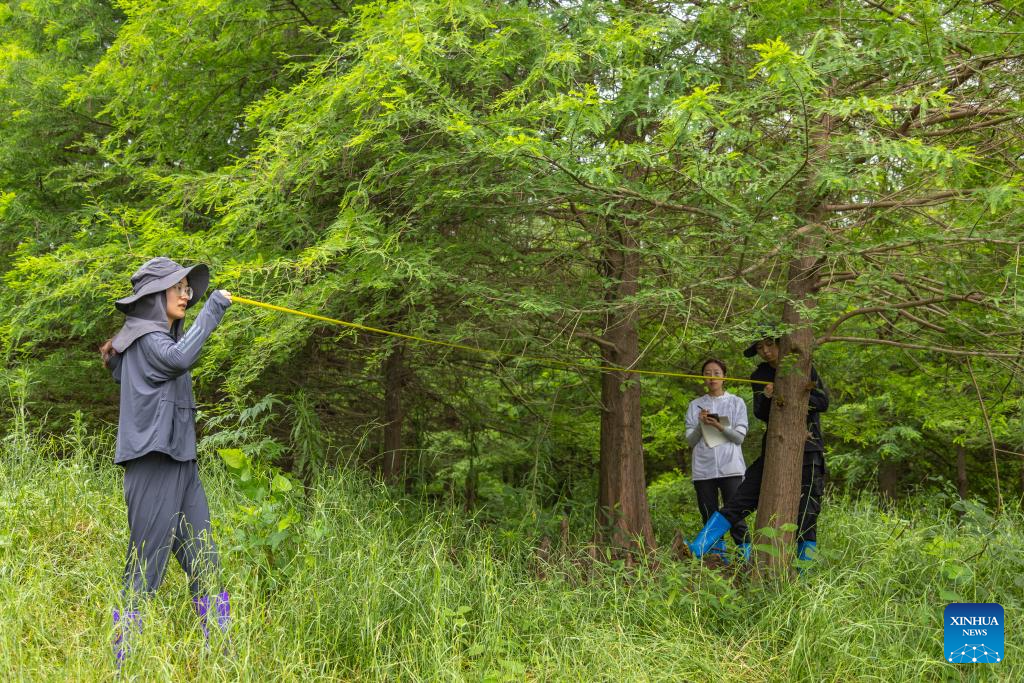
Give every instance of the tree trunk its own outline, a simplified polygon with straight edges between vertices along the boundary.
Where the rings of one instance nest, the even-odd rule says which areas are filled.
[[[778,575],[787,574],[793,552],[794,531],[782,531],[781,526],[796,523],[800,499],[804,445],[808,434],[806,420],[812,386],[810,370],[815,339],[811,321],[801,315],[801,310],[812,310],[816,305],[815,292],[820,263],[816,253],[820,252],[823,213],[823,199],[817,193],[818,178],[814,165],[827,159],[832,120],[828,114],[822,114],[811,136],[813,149],[808,166],[810,172],[803,184],[802,196],[798,200],[806,228],[794,236],[794,255],[787,265],[787,298],[782,317],[782,323],[793,331],[782,336],[779,352],[779,362],[775,377],[771,413],[766,435],[764,469],[755,529],[774,528],[771,539],[756,531],[756,543],[773,546],[774,554],[759,551],[758,572]]]
[[[1020,469],[1019,473],[1021,492],[1024,496],[1024,452],[1019,456],[1020,462]]]
[[[384,385],[384,422],[383,447],[381,471],[383,479],[392,483],[398,483],[405,478],[405,455],[402,446],[402,434],[404,419],[404,413],[401,401],[402,388],[404,381],[404,344],[397,343],[383,362]]]
[[[966,467],[966,448],[963,446],[957,446],[956,473],[956,477],[958,494],[961,499],[966,499],[968,494],[968,481]]]
[[[620,555],[634,553],[640,549],[651,551],[655,546],[646,493],[641,423],[641,389],[639,376],[626,372],[604,372],[602,376],[602,403],[600,447],[599,491],[597,513],[598,530]],[[621,367],[633,367],[639,359],[638,316],[634,303],[625,309],[617,308],[608,318],[602,346],[602,359],[606,364]],[[606,251],[605,258],[613,283],[606,298],[613,305],[637,294],[640,262],[635,239],[624,233],[614,234],[617,244]]]
[[[883,499],[889,502],[895,501],[897,487],[902,475],[902,468],[898,463],[887,460],[882,460],[879,465],[878,480],[879,489]]]
[[[771,411],[766,437],[764,471],[755,528],[759,530],[770,527],[778,532],[769,539],[759,532],[757,543],[775,547],[775,554],[760,552],[758,566],[770,573],[784,573],[790,564],[794,532],[781,530],[782,525],[796,522],[799,505],[804,447],[807,436],[806,420],[811,386],[810,368],[814,337],[810,324],[802,318],[794,302],[802,303],[806,307],[813,307],[812,287],[816,277],[815,257],[803,257],[790,261],[788,291],[790,301],[785,305],[782,319],[785,324],[795,326],[794,331],[782,337],[779,351],[780,359],[775,379]]]

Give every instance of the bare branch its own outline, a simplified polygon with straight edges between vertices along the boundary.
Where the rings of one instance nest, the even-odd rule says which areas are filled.
[[[852,343],[868,345],[880,345],[919,350],[956,356],[978,356],[994,358],[1000,358],[1021,359],[1024,354],[1003,352],[988,350],[970,350],[958,348],[900,342],[889,340],[869,338],[838,336],[826,336],[818,339],[815,345],[820,346],[828,343],[839,342]]]
[[[827,204],[822,206],[823,210],[835,212],[865,210],[879,208],[892,208],[916,206],[925,206],[940,203],[963,196],[968,191],[962,190],[949,190],[935,193],[929,196],[903,199],[880,200],[872,202],[837,204]]]
[[[918,137],[938,137],[957,134],[993,127],[1003,123],[1021,118],[1022,115],[1018,114],[989,120],[966,126],[949,129],[944,129],[927,131],[923,131],[917,134]]]
[[[720,221],[721,217],[710,211],[696,206],[666,202],[649,197],[625,187],[619,186],[612,188],[601,187],[588,182],[562,165],[554,159],[527,154],[526,157],[547,163],[567,175],[577,184],[587,189],[605,194],[621,199],[631,199],[643,202],[659,208],[709,217]]]
[[[941,334],[946,334],[946,328],[914,315],[906,310],[898,310],[899,315],[922,327],[930,329]]]
[[[1013,246],[1019,246],[1022,241],[998,239],[982,237],[957,237],[948,239],[919,239],[868,248],[857,253],[864,255],[884,253],[919,245],[935,245],[945,247],[950,247],[973,243],[998,244]],[[939,221],[940,225],[948,230],[953,230],[953,227]],[[914,211],[926,217],[932,218],[923,212]]]
[[[582,340],[591,342],[605,348],[616,351],[618,350],[618,346],[615,344],[599,337],[595,335],[579,331],[573,331],[573,336]]]
[[[991,107],[989,108],[975,107],[970,107],[956,109],[946,114],[937,114],[915,124],[915,127],[924,127],[946,122],[975,116],[1003,115],[1012,113],[1011,109]]]
[[[968,301],[974,303],[980,297],[980,293],[972,293],[965,295],[954,295],[929,298],[889,305],[860,308],[844,314],[834,321],[824,335],[829,338],[842,323],[856,316],[874,313],[883,313],[903,309],[920,307],[950,301]]]
[[[833,284],[856,280],[863,274],[859,272],[847,271],[849,272],[831,273],[827,276],[820,279],[815,283],[815,289],[817,290]]]

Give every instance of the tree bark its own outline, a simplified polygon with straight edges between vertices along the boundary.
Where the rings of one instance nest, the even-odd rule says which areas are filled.
[[[787,295],[781,322],[792,332],[782,335],[765,447],[764,471],[755,526],[756,543],[774,547],[774,553],[759,551],[758,572],[779,575],[787,573],[793,554],[794,531],[782,531],[784,525],[796,523],[800,499],[804,445],[808,435],[806,419],[812,382],[810,373],[815,339],[812,322],[801,315],[801,311],[815,308],[819,267],[818,250],[822,232],[812,226],[820,226],[825,213],[823,199],[816,194],[817,178],[815,164],[827,158],[832,119],[828,114],[823,114],[811,135],[813,153],[808,163],[810,173],[804,184],[799,211],[808,229],[799,229],[795,235],[794,256],[787,265]],[[759,530],[771,527],[776,532],[769,538]]]
[[[1022,495],[1024,495],[1024,453],[1019,457],[1020,461],[1020,470],[1019,472],[1020,484]]]
[[[889,502],[895,501],[896,497],[896,491],[902,472],[902,468],[898,463],[887,460],[882,460],[879,465],[878,480],[879,489],[883,499]]]
[[[807,436],[806,422],[810,391],[812,386],[810,369],[814,335],[809,322],[804,320],[795,304],[800,303],[809,308],[814,306],[812,294],[817,271],[815,257],[799,257],[790,262],[787,290],[789,297],[782,316],[783,323],[796,328],[782,337],[779,351],[780,359],[775,379],[771,413],[767,431],[764,472],[755,529],[773,528],[777,532],[769,539],[759,532],[757,543],[773,546],[775,553],[760,552],[758,566],[770,573],[783,573],[790,564],[794,535],[793,531],[782,531],[782,525],[796,523],[799,505],[804,446]]]
[[[957,446],[956,475],[958,494],[961,499],[966,499],[968,494],[968,483],[966,467],[966,448],[963,446]]]
[[[404,413],[401,397],[404,380],[404,343],[397,343],[383,362],[384,388],[384,419],[383,448],[381,470],[382,476],[387,482],[400,483],[405,478],[405,455],[402,446],[402,435],[404,420]]]
[[[626,372],[606,372],[601,375],[602,403],[600,447],[599,491],[597,513],[598,531],[619,555],[631,555],[639,550],[652,551],[655,546],[646,493],[641,422],[641,389],[639,376]],[[615,309],[608,317],[602,345],[602,358],[605,364],[632,368],[639,359],[638,314],[634,303],[623,308],[621,303],[637,294],[640,262],[636,241],[631,235],[617,231],[613,236],[615,244],[605,251],[605,260],[613,283],[605,298]]]

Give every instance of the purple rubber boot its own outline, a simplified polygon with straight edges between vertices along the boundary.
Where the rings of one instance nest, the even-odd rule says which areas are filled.
[[[115,636],[113,643],[113,648],[117,670],[119,670],[131,651],[131,640],[135,634],[141,634],[142,628],[141,613],[137,610],[128,610],[124,611],[114,608],[112,613]]]
[[[222,591],[215,598],[217,623],[222,632],[226,633],[230,624],[230,606],[229,593],[226,591]]]
[[[201,626],[207,646],[209,646],[210,636],[209,626],[210,618],[215,616],[217,625],[222,633],[227,633],[230,621],[230,609],[229,594],[226,590],[212,597],[214,608],[211,613],[211,596],[207,595],[193,598],[193,607],[200,620]]]
[[[208,618],[210,603],[210,597],[205,595],[201,597],[193,597],[193,608],[199,618],[202,631],[207,645],[209,644],[209,637]]]

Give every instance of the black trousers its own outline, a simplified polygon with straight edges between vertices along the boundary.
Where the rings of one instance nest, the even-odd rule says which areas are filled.
[[[124,489],[130,535],[124,578],[124,588],[128,596],[152,593],[160,586],[171,552],[188,576],[191,593],[197,597],[212,592],[214,575],[219,567],[219,560],[213,540],[207,499],[199,477],[196,461],[179,462],[164,454],[154,452],[124,463]]]
[[[698,505],[703,523],[706,523],[713,513],[719,510],[719,496],[723,503],[729,501],[740,487],[744,476],[735,476],[693,481]],[[746,522],[741,519],[733,524],[730,533],[735,543],[750,543],[749,531]]]
[[[816,528],[825,482],[825,467],[823,455],[819,452],[805,452],[802,469],[800,506],[798,512],[798,541],[816,541]],[[763,454],[747,468],[745,476],[737,491],[719,511],[734,526],[742,521],[758,507],[764,464]]]

